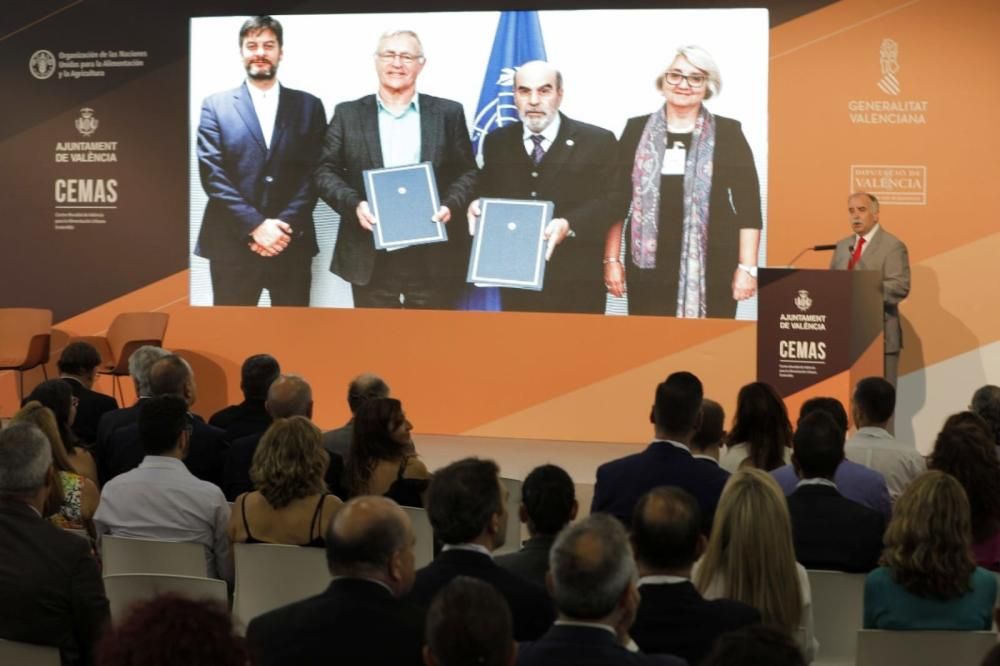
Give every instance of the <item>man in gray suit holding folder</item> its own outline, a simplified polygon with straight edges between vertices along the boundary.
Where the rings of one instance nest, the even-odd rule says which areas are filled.
[[[391,252],[376,252],[371,231],[378,222],[365,198],[363,170],[432,162],[442,204],[433,221],[446,222],[466,209],[477,173],[463,108],[458,102],[417,93],[416,81],[425,63],[421,42],[414,32],[404,30],[383,34],[373,55],[379,82],[377,93],[337,105],[329,125],[314,180],[320,197],[342,216],[330,270],[351,283],[355,307],[450,309],[464,280],[469,244],[465,233],[450,233],[448,242],[409,247]]]
[[[899,356],[902,345],[902,339],[898,305],[908,295],[910,288],[910,272],[907,249],[904,243],[879,226],[879,203],[875,196],[864,192],[850,194],[848,201],[848,214],[854,234],[838,242],[830,265],[830,269],[863,270],[876,270],[881,272],[883,289],[885,354],[884,375],[886,380],[895,386],[897,377]]]

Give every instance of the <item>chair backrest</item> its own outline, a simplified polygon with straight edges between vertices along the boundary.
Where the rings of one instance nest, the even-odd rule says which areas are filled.
[[[61,662],[60,651],[55,647],[38,645],[0,639],[0,664],[8,664],[20,666],[60,666]]]
[[[122,620],[134,602],[150,599],[165,593],[174,593],[193,599],[208,599],[219,602],[228,609],[228,594],[226,584],[223,580],[199,577],[162,574],[117,574],[104,576],[105,593],[109,601],[112,621],[116,623]]]
[[[132,352],[144,345],[161,346],[170,316],[166,313],[156,312],[142,312],[140,313],[123,313],[116,316],[109,329],[107,335],[108,345],[111,351],[115,365],[112,374],[128,374],[128,361]]]
[[[523,481],[514,479],[501,477],[500,481],[507,491],[508,496],[506,504],[507,516],[507,527],[505,543],[494,552],[495,555],[516,552],[521,549],[521,522],[519,516],[519,507],[521,502]]]
[[[818,662],[827,663],[850,663],[854,658],[856,651],[857,632],[862,626],[863,598],[865,575],[821,570],[808,570],[816,638],[819,643]]]
[[[958,666],[976,666],[981,663],[984,657],[997,643],[998,633],[984,631],[901,631],[859,630],[857,637],[857,657],[856,666],[884,666],[888,665],[929,666],[953,665]]]
[[[201,544],[190,542],[172,542],[103,535],[101,541],[103,571],[104,575],[125,574],[167,574],[207,578],[209,574],[205,547]]]
[[[0,367],[11,369],[16,368],[29,369],[48,361],[51,336],[52,311],[47,309],[25,308],[0,308]]]
[[[427,511],[422,508],[405,506],[401,507],[410,518],[416,538],[416,543],[414,548],[415,560],[415,567],[419,569],[431,563],[433,559],[434,541],[433,531]]]
[[[272,544],[246,544],[238,543],[234,545],[235,561],[235,584],[233,614],[246,624],[259,615],[279,607],[319,594],[327,588],[331,579],[327,565],[325,549],[321,548]]]

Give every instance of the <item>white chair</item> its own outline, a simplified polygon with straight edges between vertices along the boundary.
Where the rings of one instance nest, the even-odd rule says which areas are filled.
[[[119,537],[105,534],[101,538],[101,548],[104,575],[143,573],[167,574],[207,578],[209,574],[205,547],[201,544],[190,542],[175,542]]]
[[[416,570],[433,562],[434,535],[432,527],[426,510],[421,508],[403,506],[402,508],[409,517],[412,524],[416,539],[414,550]]]
[[[7,664],[21,666],[60,666],[61,662],[60,651],[55,647],[38,645],[0,639],[0,664]]]
[[[194,599],[208,599],[219,602],[228,609],[228,595],[226,583],[222,580],[202,577],[162,574],[116,574],[104,576],[105,592],[110,604],[111,621],[117,622],[124,618],[131,605],[138,601],[150,599],[165,593],[173,593]]]
[[[813,666],[844,666],[853,664],[856,654],[857,631],[862,627],[863,598],[865,575],[832,571],[808,570],[816,638],[820,646]]]
[[[989,651],[996,645],[998,634],[986,631],[903,631],[859,630],[857,636],[857,666],[978,666]]]
[[[521,524],[519,516],[519,509],[521,501],[521,492],[523,481],[502,477],[500,481],[507,491],[506,509],[507,513],[507,527],[505,543],[495,551],[494,555],[516,552],[521,549]]]
[[[234,545],[235,561],[235,584],[233,614],[246,625],[255,617],[274,609],[321,593],[328,587],[331,577],[328,568],[325,549],[321,548],[273,544],[246,544],[238,543]]]

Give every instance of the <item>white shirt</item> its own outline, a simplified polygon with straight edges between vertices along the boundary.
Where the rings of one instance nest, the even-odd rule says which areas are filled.
[[[740,466],[749,456],[749,445],[745,442],[726,447],[720,458],[719,463],[720,467],[731,473],[735,473],[739,470]],[[783,459],[786,464],[791,463],[791,449],[786,447],[783,452]]]
[[[831,487],[835,489],[837,488],[836,484],[832,480],[820,477],[815,477],[811,478],[803,479],[796,484],[796,488],[804,486],[824,486]]]
[[[489,549],[479,544],[467,543],[463,543],[461,544],[447,544],[442,547],[442,552],[453,550],[460,550],[481,553],[493,559],[493,554]]]
[[[637,585],[640,589],[644,585],[675,584],[690,582],[690,578],[678,576],[666,575],[648,575],[639,578]]]
[[[116,536],[178,542],[193,542],[205,545],[210,574],[232,582],[233,576],[229,553],[230,546],[227,531],[230,518],[230,507],[221,490],[214,484],[195,478],[180,460],[172,457],[147,455],[137,468],[113,478],[104,486],[94,520],[98,533],[109,533]]]
[[[247,83],[253,105],[267,148],[270,149],[279,101],[281,85],[277,83],[270,89],[264,92],[254,85]]]
[[[547,127],[537,134],[542,136],[541,147],[547,153],[558,134],[561,123],[561,117],[557,111],[554,118]],[[523,145],[529,157],[534,153],[535,142],[530,137],[536,134],[528,129],[524,124],[523,139]]]
[[[926,470],[926,462],[923,456],[912,446],[899,442],[886,430],[876,427],[862,427],[845,443],[845,455],[847,459],[880,472],[885,477],[891,499],[894,502],[914,479]]]

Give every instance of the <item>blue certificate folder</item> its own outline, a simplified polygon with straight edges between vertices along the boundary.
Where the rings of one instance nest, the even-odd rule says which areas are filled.
[[[431,162],[412,165],[363,171],[366,194],[370,209],[378,221],[373,230],[375,248],[381,250],[401,249],[408,246],[448,241],[445,224],[431,220],[440,206],[438,193]]]
[[[554,207],[552,203],[544,201],[482,198],[480,202],[481,210],[470,259],[467,281],[481,285],[537,290],[543,289],[546,242],[542,235],[552,216]]]

